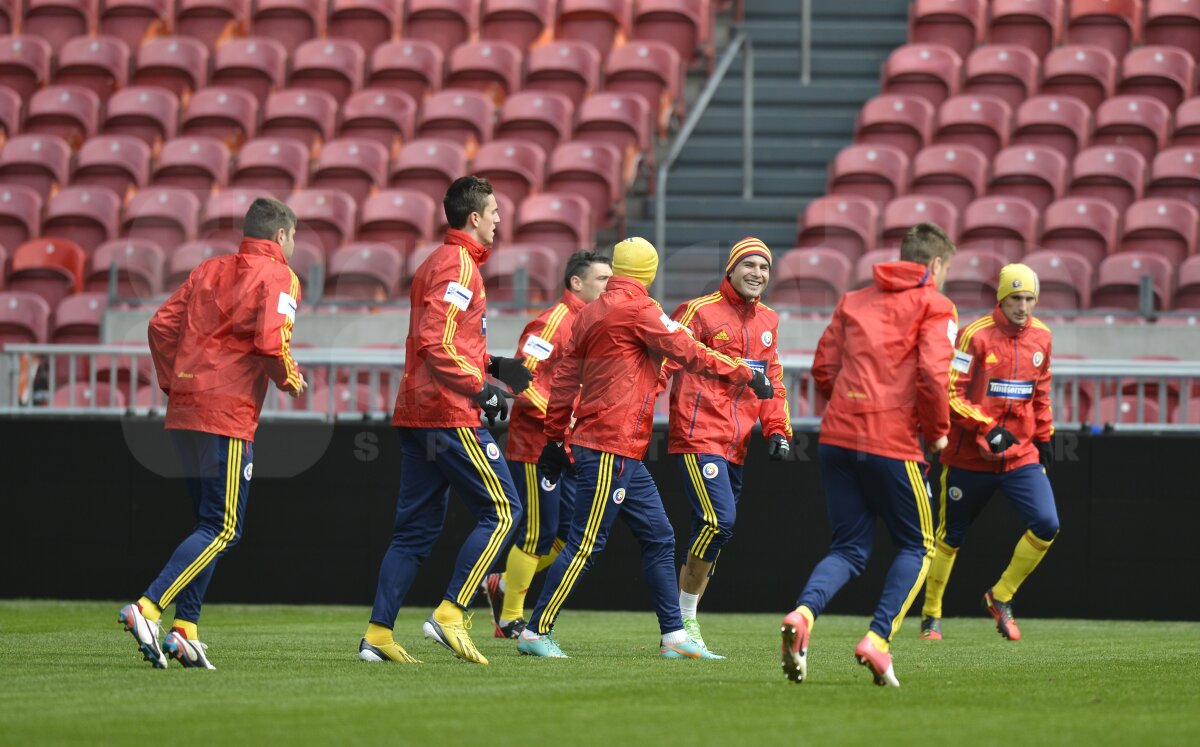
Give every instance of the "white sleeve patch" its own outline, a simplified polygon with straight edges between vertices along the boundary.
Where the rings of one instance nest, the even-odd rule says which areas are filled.
[[[522,349],[523,354],[540,361],[544,361],[550,356],[554,349],[554,345],[536,335],[530,335],[526,341]]]
[[[280,292],[278,300],[277,309],[278,313],[284,315],[293,322],[295,321],[295,315],[297,308],[297,301],[286,292]]]
[[[969,374],[973,360],[973,356],[963,351],[956,351],[950,367],[964,374]]]
[[[454,305],[464,312],[467,310],[469,304],[473,297],[473,292],[456,281],[451,281],[448,286],[445,294],[443,300]]]
[[[660,320],[668,332],[673,333],[679,330],[681,325],[664,313],[660,316]]]
[[[955,321],[952,318],[948,323],[947,333],[952,346],[955,344],[958,332],[958,327]]]

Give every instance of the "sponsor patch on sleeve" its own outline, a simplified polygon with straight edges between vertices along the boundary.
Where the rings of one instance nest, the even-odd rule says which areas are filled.
[[[451,281],[448,286],[445,294],[443,300],[456,306],[462,311],[466,311],[474,293],[456,281]]]
[[[956,370],[964,374],[969,374],[973,360],[972,355],[963,351],[955,351],[951,364],[952,369]]]
[[[956,342],[958,331],[958,325],[952,318],[948,323],[947,332],[952,347]]]
[[[294,322],[297,308],[297,300],[285,292],[280,292],[277,307],[278,312]]]
[[[522,354],[540,361],[544,361],[550,356],[554,349],[554,345],[536,335],[530,335],[526,341],[522,349]]]
[[[673,333],[679,330],[681,326],[679,323],[672,319],[665,313],[660,315],[660,320],[668,332]]]

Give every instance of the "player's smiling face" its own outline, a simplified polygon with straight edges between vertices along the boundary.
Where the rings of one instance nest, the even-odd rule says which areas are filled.
[[[765,258],[758,256],[751,256],[742,260],[735,266],[730,275],[730,282],[734,289],[743,299],[750,300],[760,298],[768,285],[770,274],[770,264]]]
[[[1037,302],[1036,296],[1032,292],[1024,291],[1010,294],[1000,302],[1001,310],[1005,317],[1014,325],[1023,326],[1027,323]]]

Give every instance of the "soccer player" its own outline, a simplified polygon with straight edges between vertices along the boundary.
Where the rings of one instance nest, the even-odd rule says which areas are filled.
[[[924,581],[934,549],[933,509],[924,474],[925,460],[918,434],[923,434],[928,449],[935,453],[946,447],[949,427],[947,384],[957,326],[954,304],[939,292],[956,249],[945,233],[933,223],[921,223],[909,230],[901,244],[900,261],[875,264],[873,286],[847,293],[840,301],[815,353],[812,375],[817,386],[829,403],[822,420],[818,457],[833,535],[830,551],[814,569],[797,601],[797,608],[782,620],[782,664],[785,675],[797,684],[807,678],[807,650],[813,623],[839,589],[863,570],[870,555],[876,518],[882,518],[898,551],[888,573],[872,622],[854,652],[859,663],[869,668],[877,685],[900,686],[892,665],[890,642]]]
[[[160,387],[168,398],[165,426],[178,453],[197,523],[138,601],[121,608],[118,619],[134,637],[145,659],[156,668],[166,668],[169,655],[185,667],[215,669],[197,632],[202,603],[218,559],[240,541],[253,468],[253,439],[269,382],[295,397],[303,393],[307,385],[290,352],[290,340],[301,290],[296,274],[286,264],[293,254],[296,218],[292,210],[277,200],[259,198],[252,203],[244,218],[243,237],[237,254],[211,258],[200,264],[151,318],[148,330],[149,345]],[[176,606],[175,619],[163,643],[158,642],[162,612],[174,602]]]
[[[744,388],[681,370],[676,362],[664,361],[663,378],[674,377],[670,397],[668,452],[676,457],[693,513],[688,555],[679,575],[679,600],[684,627],[690,637],[706,649],[697,618],[697,606],[708,585],[718,554],[731,538],[742,487],[742,468],[754,423],[761,420],[771,460],[781,460],[789,456],[792,433],[782,369],[777,356],[778,315],[760,301],[770,279],[772,258],[769,248],[757,238],[747,237],[732,246],[719,290],[680,305],[671,316],[702,343],[729,356],[739,356],[775,383],[775,397],[762,402],[748,395]]]
[[[573,322],[579,311],[603,292],[612,273],[609,259],[592,251],[580,251],[570,256],[564,274],[564,291],[557,304],[544,311],[527,325],[518,341],[517,350],[534,376],[533,383],[514,401],[510,417],[506,455],[523,507],[523,526],[517,529],[514,542],[508,554],[505,572],[488,574],[482,588],[489,602],[497,638],[516,638],[525,627],[524,604],[532,578],[551,564],[560,552],[568,530],[574,504],[574,479],[568,476],[554,483],[538,476],[536,466],[545,438],[543,433],[551,376],[570,339]]]
[[[554,372],[545,422],[546,444],[538,461],[539,474],[557,484],[563,470],[577,470],[576,503],[566,545],[548,571],[545,585],[530,621],[518,639],[517,650],[526,655],[561,658],[565,656],[551,635],[556,618],[595,554],[603,550],[610,527],[620,513],[641,545],[644,573],[657,609],[661,634],[660,655],[667,658],[711,658],[684,630],[677,598],[678,590],[674,573],[674,532],[663,508],[660,495],[642,460],[648,445],[663,355],[693,372],[705,372],[737,386],[748,386],[759,399],[771,399],[774,390],[766,375],[695,340],[684,327],[668,317],[647,293],[658,267],[656,248],[642,238],[629,238],[614,246],[612,276],[601,298],[579,311],[565,355]],[[568,427],[573,415],[577,419],[573,428]]]
[[[480,266],[486,261],[500,215],[488,180],[468,175],[455,181],[444,195],[444,208],[449,227],[443,242],[417,270],[413,277],[405,369],[392,418],[401,443],[401,474],[393,536],[382,561],[371,619],[359,648],[359,659],[375,662],[417,663],[393,638],[394,621],[422,563],[442,531],[451,485],[478,519],[459,552],[450,583],[440,604],[422,625],[425,636],[467,662],[488,664],[469,636],[469,620],[464,615],[484,576],[520,519],[521,509],[511,475],[491,434],[481,425],[480,412],[494,425],[495,418],[507,419],[506,392],[484,379],[487,372],[520,394],[533,379],[522,360],[487,355],[485,295]]]
[[[941,452],[940,513],[936,550],[926,585],[920,637],[941,640],[942,598],[967,529],[997,489],[1007,496],[1027,526],[999,580],[983,596],[983,607],[995,620],[999,633],[1008,640],[1020,640],[1020,631],[1012,614],[1011,600],[1026,577],[1037,567],[1058,534],[1059,524],[1054,495],[1047,475],[1054,461],[1050,442],[1053,432],[1050,398],[1052,333],[1046,325],[1032,315],[1040,292],[1037,274],[1025,264],[1010,264],[1001,269],[995,310],[966,327],[959,333],[949,379],[951,429],[948,447]]]

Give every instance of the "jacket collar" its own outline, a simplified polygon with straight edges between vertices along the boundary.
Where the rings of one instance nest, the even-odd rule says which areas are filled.
[[[727,275],[720,284],[719,291],[725,299],[729,303],[738,310],[743,313],[752,316],[756,313],[759,303],[759,298],[748,300],[740,296],[734,288],[731,283]]]
[[[578,313],[586,304],[582,299],[572,292],[565,289],[560,299],[561,303],[565,304],[572,313]]]
[[[612,276],[607,283],[605,294],[617,291],[622,291],[630,295],[648,297],[648,292],[645,286],[637,280],[624,276]]]
[[[238,253],[241,254],[265,256],[283,264],[287,266],[287,259],[284,255],[281,246],[272,240],[247,237],[243,237],[241,241]]]
[[[490,249],[479,243],[469,234],[458,229],[447,229],[444,239],[444,244],[457,245],[466,248],[468,252],[477,265],[481,265],[485,263],[490,253]]]
[[[1029,328],[1032,319],[1032,315],[1024,325],[1017,325],[1010,322],[1001,309],[998,304],[993,310],[992,315],[996,327],[1008,336],[1015,337],[1019,335]]]

